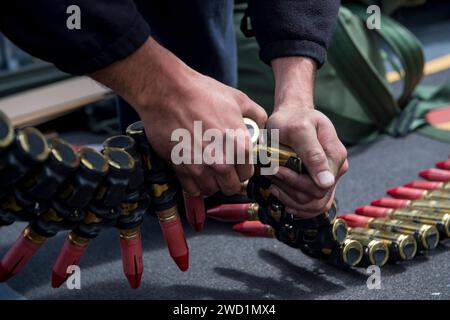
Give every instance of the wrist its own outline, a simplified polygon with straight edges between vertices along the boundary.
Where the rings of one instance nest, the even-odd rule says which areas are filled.
[[[314,109],[314,83],[316,71],[316,63],[311,59],[303,57],[285,57],[272,60],[272,65],[275,81],[275,111],[287,108],[295,108]]]
[[[190,83],[189,79],[197,73],[186,65],[178,58],[150,37],[136,52],[126,58],[90,75],[94,79],[109,87],[131,104],[137,112],[141,115],[164,105],[171,100],[172,95],[177,95],[186,85]]]

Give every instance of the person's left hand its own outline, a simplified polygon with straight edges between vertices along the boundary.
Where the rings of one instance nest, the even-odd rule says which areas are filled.
[[[316,63],[311,59],[304,57],[285,57],[272,60],[272,66],[276,83],[275,94],[275,112],[268,118],[267,129],[279,129],[280,142],[294,149],[303,162],[309,174],[299,174],[289,169],[281,167],[275,176],[269,176],[272,182],[271,193],[279,199],[285,206],[288,212],[303,218],[310,218],[325,212],[330,209],[334,196],[337,180],[348,170],[347,151],[339,139],[332,123],[325,115],[314,109],[314,85],[316,69]]]
[[[274,176],[267,176],[274,184],[271,188],[271,193],[275,196],[285,205],[288,212],[303,218],[311,218],[330,209],[334,196],[337,181],[348,169],[347,153],[345,148],[338,138],[332,122],[324,115],[313,109],[304,109],[294,106],[286,106],[277,110],[268,120],[267,125],[268,129],[279,129],[280,142],[289,146],[298,154],[309,174],[299,174],[285,167],[280,167],[278,173]]]

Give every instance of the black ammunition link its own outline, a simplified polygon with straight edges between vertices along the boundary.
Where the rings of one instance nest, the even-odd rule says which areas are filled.
[[[178,189],[175,182],[175,178],[166,164],[156,153],[152,148],[147,138],[142,121],[135,123],[128,127],[127,134],[135,140],[138,152],[141,156],[141,160],[144,173],[146,187],[149,188],[150,194],[149,194],[152,204],[156,211],[162,211],[177,206],[177,199]]]
[[[121,213],[117,220],[116,227],[120,230],[131,230],[141,225],[150,205],[150,200],[147,193],[141,157],[136,142],[132,137],[124,135],[109,137],[103,144],[104,148],[118,148],[127,152],[131,155],[134,160],[135,164],[134,168],[129,180],[124,201],[121,204]]]

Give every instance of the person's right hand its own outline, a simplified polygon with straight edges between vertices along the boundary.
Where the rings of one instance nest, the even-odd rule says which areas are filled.
[[[202,164],[181,164],[172,166],[186,192],[191,195],[203,194],[207,196],[219,191],[227,195],[236,194],[240,189],[240,183],[250,178],[253,174],[253,166],[248,160],[251,156],[251,142],[242,118],[248,117],[256,121],[260,127],[264,127],[268,116],[263,109],[240,91],[225,85],[207,76],[202,75],[185,65],[182,61],[158,44],[150,37],[147,42],[131,56],[91,75],[95,79],[110,87],[131,104],[144,122],[149,142],[157,153],[164,159],[170,161],[172,149],[179,142],[170,140],[175,129],[187,129],[190,133],[192,141],[192,162],[194,162],[193,153],[194,144],[206,146],[211,142],[201,142],[197,135],[194,143],[194,121],[201,121],[203,132],[209,129],[219,129],[223,140],[223,159],[226,160],[226,146],[225,142],[227,129],[241,129],[245,137],[234,137],[234,156],[237,149],[246,150],[246,164],[207,164],[202,160]]]

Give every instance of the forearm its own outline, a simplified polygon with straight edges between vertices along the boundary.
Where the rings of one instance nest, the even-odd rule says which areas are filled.
[[[317,66],[315,62],[311,59],[303,57],[286,57],[272,60],[272,65],[275,81],[275,111],[285,108],[312,109],[314,108],[314,84]]]
[[[174,95],[181,90],[189,83],[188,77],[196,73],[168,50],[159,45],[154,39],[148,38],[146,42],[137,50],[125,59],[116,62],[106,68],[88,75],[115,91],[119,95],[134,107],[138,113],[144,112],[148,109],[154,107],[170,95]]]

